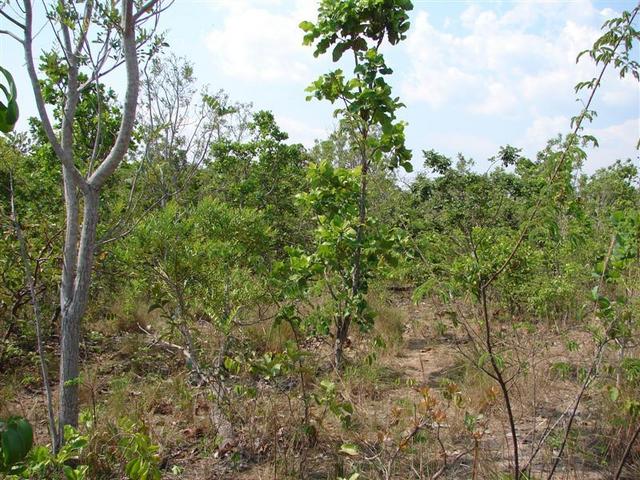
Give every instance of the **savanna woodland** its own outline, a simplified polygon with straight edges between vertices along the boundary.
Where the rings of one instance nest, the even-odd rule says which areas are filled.
[[[421,153],[406,148],[402,98],[395,97],[389,82],[394,74],[384,55],[408,37],[410,0],[320,0],[315,18],[301,19],[299,38],[311,55],[347,66],[308,80],[307,99],[334,107],[336,131],[310,148],[290,142],[274,115],[233,99],[223,91],[199,91],[192,62],[173,54],[157,22],[172,11],[171,0],[4,0],[0,2],[0,33],[21,53],[30,83],[16,85],[14,72],[1,68],[0,110],[0,477],[10,479],[529,479],[639,479],[640,470],[640,176],[634,159],[611,159],[610,166],[586,175],[587,147],[599,143],[588,131],[605,73],[638,80],[638,6],[606,22],[596,43],[584,46],[577,62],[593,62],[595,75],[575,85],[576,112],[565,132],[540,146],[536,158],[527,158],[517,145],[503,145],[482,172],[464,152],[453,159],[425,145]],[[22,133],[14,130],[22,103],[35,102],[37,113]],[[34,48],[34,38],[47,28],[54,40],[47,51]],[[124,79],[120,96],[104,80],[113,70]],[[423,163],[423,168],[400,183],[399,174]]]

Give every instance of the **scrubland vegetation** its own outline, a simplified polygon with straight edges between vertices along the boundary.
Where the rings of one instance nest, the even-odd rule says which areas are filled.
[[[31,49],[33,14],[30,2],[0,2],[3,20],[25,50],[32,86],[18,85],[19,99],[35,94],[40,116],[30,119],[28,133],[10,133],[18,115],[15,84],[5,69],[6,101],[0,105],[0,224],[0,476],[13,479],[335,479],[640,479],[640,178],[637,162],[621,158],[591,175],[583,174],[586,146],[598,140],[585,133],[605,68],[638,79],[636,9],[604,24],[602,37],[583,54],[597,66],[597,76],[576,86],[582,105],[565,133],[549,140],[534,158],[526,158],[517,146],[505,145],[490,160],[491,168],[481,173],[463,152],[453,159],[429,148],[412,154],[405,146],[404,124],[395,117],[403,105],[386,81],[393,74],[380,49],[403,41],[409,28],[410,0],[321,0],[317,18],[299,24],[310,53],[350,61],[350,69],[327,72],[308,87],[309,100],[334,103],[338,128],[310,149],[291,143],[273,115],[229,98],[225,92],[197,92],[195,72],[188,59],[175,57],[153,25],[171,2],[60,2],[47,13],[61,43],[35,60]],[[128,78],[126,99],[120,99],[100,79],[111,68],[122,68]],[[398,173],[424,163],[408,185],[398,182]]]

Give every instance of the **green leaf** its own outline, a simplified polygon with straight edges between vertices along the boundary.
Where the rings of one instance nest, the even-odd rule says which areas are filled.
[[[14,80],[10,72],[2,67],[0,67],[0,73],[2,73],[5,77],[9,86],[10,92],[7,96],[8,101],[16,100],[17,96],[17,92]]]
[[[340,453],[342,453],[351,456],[356,456],[359,454],[359,450],[357,446],[357,445],[350,443],[345,443],[341,445],[340,449]]]
[[[619,389],[613,386],[609,386],[608,389],[609,398],[610,398],[612,402],[616,402],[618,399],[620,395],[620,393]]]
[[[33,430],[30,424],[25,418],[20,418],[15,421],[15,427],[22,439],[24,446],[26,450],[25,455],[30,451],[33,445]]]
[[[338,480],[357,480],[360,478],[360,474],[358,473],[353,473],[353,474],[348,477],[349,478],[343,477],[338,477]]]
[[[328,380],[322,380],[320,384],[323,388],[324,390],[328,392],[332,392],[335,391],[335,384],[332,382]]]
[[[478,359],[478,363],[477,364],[479,368],[483,368],[485,366],[484,365],[489,358],[489,354],[487,352],[483,352],[479,357]]]
[[[13,417],[4,423],[4,431],[0,432],[0,444],[2,456],[4,461],[4,465],[9,466],[19,462],[24,459],[30,450],[33,444],[33,432],[31,426],[25,419],[18,417]]]
[[[0,87],[6,98],[6,105],[2,102],[0,102],[0,130],[4,133],[8,133],[13,130],[14,127],[17,122],[19,115],[19,111],[16,99],[17,95],[15,83],[11,74],[4,68],[0,67],[0,73],[2,73],[6,79],[9,87],[8,91],[4,85],[0,85]]]
[[[464,419],[464,424],[468,431],[473,431],[475,428],[477,423],[478,417],[469,413],[470,412],[465,412]]]
[[[335,47],[332,53],[332,58],[334,62],[335,62],[339,61],[343,54],[348,48],[348,44],[344,43],[338,43]]]
[[[63,468],[63,472],[65,476],[66,480],[77,480],[78,476],[77,477],[76,471],[69,466],[64,464]]]
[[[312,22],[308,21],[302,21],[301,23],[300,21],[299,28],[301,28],[304,32],[308,32],[314,29],[314,25]]]
[[[10,466],[19,461],[22,457],[21,453],[22,451],[22,443],[18,433],[13,429],[9,429],[1,433],[0,437],[4,464]]]
[[[26,451],[19,433],[14,428],[10,428],[1,434],[1,443],[4,462],[7,465],[12,465],[20,461],[26,455]]]

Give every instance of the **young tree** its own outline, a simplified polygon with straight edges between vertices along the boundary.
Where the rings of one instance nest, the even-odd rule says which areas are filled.
[[[359,178],[358,219],[356,227],[355,246],[350,267],[350,283],[352,309],[347,309],[348,314],[336,320],[336,331],[334,349],[335,368],[341,369],[344,345],[352,321],[358,322],[367,308],[363,297],[366,292],[366,265],[363,259],[367,219],[367,195],[368,175],[372,164],[382,164],[392,169],[402,166],[407,171],[411,170],[411,153],[405,146],[404,123],[396,119],[396,111],[403,106],[397,97],[392,97],[391,88],[384,78],[393,72],[386,64],[380,49],[385,39],[393,46],[405,38],[410,25],[407,12],[413,8],[410,0],[321,0],[316,24],[305,20],[299,25],[305,32],[304,45],[315,44],[314,57],[326,53],[331,46],[333,62],[338,62],[347,51],[353,56],[353,78],[346,79],[342,70],[338,69],[322,76],[310,85],[307,90],[312,94],[307,98],[327,99],[332,103],[338,101],[344,105],[334,112],[350,125],[354,136],[353,142],[358,159]]]
[[[175,338],[186,357],[188,366],[197,378],[212,394],[211,415],[222,445],[233,441],[235,434],[226,407],[229,400],[228,389],[224,377],[224,361],[230,349],[231,340],[241,325],[251,321],[251,313],[265,298],[265,273],[269,267],[267,259],[273,243],[270,229],[261,212],[251,208],[235,208],[208,195],[196,202],[170,201],[165,207],[150,214],[115,251],[124,264],[134,266],[123,293],[134,301],[140,299],[151,303],[151,309],[158,309],[166,323],[166,328],[159,332],[159,338]],[[215,336],[209,337],[205,334],[207,330]]]
[[[228,126],[232,116],[241,109],[239,105],[230,105],[228,97],[221,91],[213,95],[204,90],[200,96],[196,89],[196,78],[192,64],[185,59],[171,55],[154,58],[146,67],[143,73],[139,118],[141,141],[141,156],[139,168],[147,170],[149,178],[146,187],[150,189],[152,199],[161,199],[159,204],[164,205],[178,192],[184,189],[190,182],[209,156],[211,145],[222,137],[230,134]]]
[[[50,69],[52,65],[63,81],[64,91],[60,98],[62,114],[59,126],[54,125],[47,110],[41,79],[34,60],[34,1],[23,0],[10,9],[7,2],[3,2],[0,13],[14,31],[2,30],[20,43],[24,49],[25,61],[42,127],[46,136],[62,166],[66,221],[60,293],[61,319],[60,399],[58,425],[58,439],[53,439],[56,444],[63,441],[64,425],[77,426],[79,409],[78,394],[80,323],[88,304],[101,189],[123,160],[128,150],[134,125],[139,87],[139,56],[144,45],[149,46],[149,56],[161,45],[153,34],[141,26],[151,19],[157,25],[158,14],[170,5],[171,1],[151,0],[143,3],[132,0],[117,2],[94,0],[85,1],[81,12],[78,3],[61,0],[43,6],[45,17],[57,42],[50,55],[44,55]],[[77,108],[83,94],[106,75],[122,65],[126,68],[126,93],[117,135],[110,149],[97,162],[86,162],[81,166],[74,147],[74,132],[77,122]],[[22,16],[14,15],[14,11],[22,11]]]

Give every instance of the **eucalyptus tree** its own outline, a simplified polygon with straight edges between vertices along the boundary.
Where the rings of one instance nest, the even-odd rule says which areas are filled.
[[[31,0],[2,2],[0,13],[8,25],[2,32],[16,40],[23,48],[25,62],[42,128],[62,167],[63,185],[66,219],[60,292],[61,322],[60,394],[57,442],[63,441],[64,425],[77,425],[79,409],[78,399],[80,324],[88,304],[96,236],[101,189],[123,161],[129,148],[135,121],[140,81],[139,64],[141,56],[151,56],[162,44],[154,33],[160,13],[171,4],[171,0],[151,0],[144,2],[125,0],[119,2],[92,0],[81,2],[62,0],[44,4],[38,12]],[[126,92],[117,134],[108,150],[83,164],[77,156],[74,147],[79,101],[91,86],[102,81],[107,74],[124,65],[126,80]],[[58,126],[53,124],[34,57],[34,42],[39,17],[45,21],[54,40],[53,49],[42,57],[54,63],[63,80],[64,88],[58,100],[63,112]],[[151,24],[151,29],[144,29],[144,24]]]
[[[344,346],[351,322],[366,322],[366,303],[364,296],[367,290],[367,265],[371,263],[363,261],[363,254],[367,233],[367,192],[369,173],[372,165],[382,165],[394,169],[400,166],[411,172],[411,153],[405,146],[404,122],[398,120],[395,112],[403,106],[398,97],[393,97],[390,86],[384,78],[393,72],[386,63],[381,48],[385,40],[393,46],[405,38],[410,25],[408,13],[413,7],[410,0],[321,0],[316,22],[304,21],[299,25],[305,33],[304,45],[315,45],[314,56],[324,54],[332,47],[332,61],[339,62],[346,53],[353,60],[353,76],[348,79],[340,68],[321,76],[306,89],[310,94],[307,99],[315,98],[341,104],[334,113],[351,127],[354,148],[358,165],[359,187],[355,244],[352,260],[349,266],[350,308],[346,309],[347,314],[335,320],[334,361],[337,369],[342,368]]]

